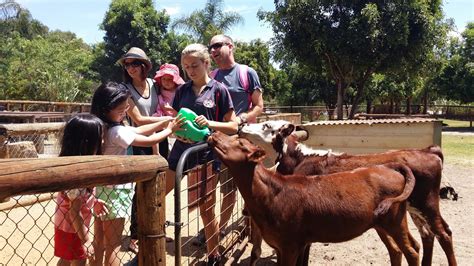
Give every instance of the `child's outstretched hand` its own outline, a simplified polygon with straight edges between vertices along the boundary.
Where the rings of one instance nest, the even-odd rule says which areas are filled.
[[[96,203],[95,201],[93,208],[93,211],[96,216],[97,217],[101,218],[102,217],[108,215],[109,212],[104,201],[100,199],[96,199]]]
[[[181,127],[184,123],[186,121],[185,118],[180,115],[179,115],[176,117],[171,121],[169,123],[167,127],[169,129],[173,132],[175,132],[179,130],[182,130]]]

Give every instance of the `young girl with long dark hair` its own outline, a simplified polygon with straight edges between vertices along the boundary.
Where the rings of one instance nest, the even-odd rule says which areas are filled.
[[[94,250],[90,236],[89,238],[90,225],[93,213],[99,216],[106,215],[107,211],[103,201],[95,198],[93,188],[80,188],[59,192],[56,199],[57,205],[54,217],[55,232],[54,239],[54,255],[60,258],[57,265],[85,265],[88,258],[93,262]],[[94,115],[89,114],[81,114],[73,117],[66,123],[61,142],[61,148],[59,156],[67,156],[98,155],[102,154],[103,122]]]
[[[184,119],[177,117],[169,121],[162,121],[148,124],[137,127],[125,126],[123,122],[129,107],[129,102],[130,92],[124,86],[113,82],[109,82],[98,87],[93,96],[91,107],[91,112],[104,121],[106,125],[106,133],[104,137],[104,155],[127,155],[127,150],[129,146],[150,147],[165,139],[171,134],[180,128],[184,121]],[[97,232],[102,232],[105,249],[105,264],[110,265],[118,265],[120,261],[118,260],[117,255],[120,249],[122,232],[124,227],[125,218],[130,217],[133,189],[133,183],[127,183],[118,185],[97,187],[98,197],[105,201],[109,210],[109,214],[102,219],[102,226],[97,222]],[[99,259],[103,252],[97,252]]]

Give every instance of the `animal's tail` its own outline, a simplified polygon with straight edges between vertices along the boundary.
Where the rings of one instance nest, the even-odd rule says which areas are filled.
[[[374,215],[377,217],[386,213],[394,203],[401,202],[405,200],[409,197],[413,190],[415,185],[415,178],[410,168],[403,164],[397,163],[392,163],[390,164],[386,164],[386,166],[395,170],[402,174],[405,178],[405,186],[403,191],[398,197],[384,199],[377,207],[374,211]]]

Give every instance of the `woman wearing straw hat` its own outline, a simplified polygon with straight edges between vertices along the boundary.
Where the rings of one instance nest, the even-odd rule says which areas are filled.
[[[153,81],[151,78],[147,78],[148,74],[152,67],[150,59],[142,49],[136,47],[132,47],[117,61],[123,68],[123,74],[124,84],[132,94],[129,100],[130,107],[127,113],[131,120],[132,126],[138,126],[155,122],[171,119],[170,115],[157,117],[152,116],[156,111],[158,104],[158,97],[157,90]],[[134,252],[138,252],[137,238],[136,203],[136,193],[133,197],[130,229],[131,241],[129,247],[130,251]],[[133,155],[146,155],[157,154],[152,147],[137,147],[133,146]],[[160,154],[166,158],[168,154],[168,143],[166,139],[165,141],[160,142]]]

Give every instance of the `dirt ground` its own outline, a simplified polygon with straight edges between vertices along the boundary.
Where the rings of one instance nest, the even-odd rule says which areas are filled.
[[[474,167],[469,167],[445,164],[444,168],[443,175],[448,178],[451,185],[459,194],[459,198],[457,201],[447,200],[442,200],[440,206],[442,215],[452,229],[455,254],[459,265],[474,265],[474,237],[473,233],[474,223],[474,183],[473,181]],[[314,243],[311,247],[310,256],[310,265],[390,265],[388,253],[376,234],[375,230],[371,229],[361,236],[348,242],[333,244]],[[268,245],[264,244],[262,257],[256,265],[276,265],[276,256],[273,251]],[[435,241],[433,261],[433,265],[447,265],[447,261],[444,253],[439,243]],[[250,243],[236,265],[248,265],[250,258],[251,245]],[[418,232],[410,219],[410,230],[421,245],[421,240]],[[407,265],[405,260],[403,265]],[[420,259],[422,255],[420,252]]]

